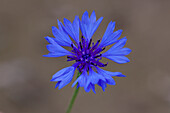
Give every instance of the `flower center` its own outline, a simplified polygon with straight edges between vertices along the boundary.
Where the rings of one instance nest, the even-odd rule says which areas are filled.
[[[84,54],[86,55],[82,55],[83,60],[87,60],[88,59],[90,55],[88,54]]]
[[[75,60],[77,62],[73,65],[77,65],[75,66],[80,70],[78,71],[82,71],[82,69],[86,69],[88,72],[88,70],[90,66],[95,66],[104,67],[108,64],[104,64],[100,62],[99,62],[102,58],[102,54],[98,54],[101,52],[106,48],[100,48],[98,47],[100,40],[97,41],[95,45],[94,42],[91,47],[92,39],[90,41],[86,40],[82,37],[81,40],[82,41],[78,43],[80,44],[76,44],[76,46],[72,44],[71,45],[71,46],[73,50],[70,51],[74,54],[72,55],[67,56],[68,60],[66,61],[71,61]]]

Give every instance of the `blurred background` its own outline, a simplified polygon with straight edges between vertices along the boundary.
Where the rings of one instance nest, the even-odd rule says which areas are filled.
[[[112,21],[116,21],[116,29],[123,29],[123,33],[121,37],[127,36],[128,40],[126,46],[127,47],[132,49],[132,53],[128,56],[131,60],[131,62],[126,64],[120,65],[110,61],[108,66],[104,69],[111,71],[119,71],[126,75],[126,78],[116,78],[117,86],[108,86],[105,92],[102,92],[101,88],[97,87],[96,88],[97,95],[92,92],[86,93],[82,87],[72,110],[72,113],[170,113],[170,71],[169,67],[170,61],[170,48],[169,44],[170,40],[170,33],[169,29],[170,25],[170,0],[59,0],[0,0],[0,113],[65,113],[67,107],[73,94],[74,88],[71,88],[71,84],[68,85],[61,90],[55,89],[55,83],[50,82],[52,75],[64,67],[71,65],[71,62],[66,62],[66,57],[54,58],[45,58],[41,56],[48,53],[46,47],[47,43],[44,37],[47,36],[52,36],[51,27],[53,26],[57,26],[57,18],[61,21],[66,18],[72,21],[77,14],[79,17],[87,10],[91,14],[94,9],[96,12],[97,18],[103,16],[104,18],[96,33],[94,34],[93,39],[96,40],[102,37],[109,22]]]

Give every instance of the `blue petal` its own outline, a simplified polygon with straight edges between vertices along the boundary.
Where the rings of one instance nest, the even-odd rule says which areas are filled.
[[[93,91],[96,95],[95,86],[96,85],[91,85],[92,92]]]
[[[128,57],[123,56],[107,56],[105,57],[117,63],[121,64],[126,63],[131,61],[127,58]]]
[[[59,86],[59,89],[63,88],[65,86],[71,82],[74,74],[74,72],[72,72],[72,73],[65,77],[61,82]]]
[[[89,39],[91,39],[91,38],[99,26],[103,19],[103,17],[100,17],[97,22],[95,22],[91,29],[91,31],[89,35],[90,35]]]
[[[89,74],[88,79],[90,82],[90,83],[95,84],[97,84],[99,80],[98,74],[95,72],[90,68],[89,70]]]
[[[117,75],[117,77],[127,77],[124,75]]]
[[[51,81],[55,81],[54,82],[58,81],[58,83],[56,85],[57,88],[59,85],[59,89],[63,88],[65,86],[69,83],[70,83],[73,77],[75,69],[73,66],[69,66],[71,67],[67,67],[59,71],[55,74],[53,76]]]
[[[102,77],[104,76],[99,73],[97,73],[91,69],[89,71],[89,78],[91,79],[91,83],[96,84],[97,84],[99,80],[101,80],[105,81],[105,77]]]
[[[59,29],[57,29],[57,28],[53,26],[52,28],[52,32],[55,37],[55,41],[60,45],[62,46],[66,46],[71,47],[72,42],[68,35],[66,33],[62,28],[61,25],[61,23],[58,19],[58,23]]]
[[[96,20],[96,16],[95,11],[93,11],[90,17],[90,20],[93,24]]]
[[[98,84],[99,80],[105,81],[106,83],[105,77],[102,76],[104,75],[99,75],[101,74],[97,73],[94,71],[93,70],[91,67],[89,70],[89,75],[87,75],[87,72],[83,72],[85,73],[81,75],[80,76],[73,84],[73,86],[78,82],[81,87],[84,87],[84,89],[87,93],[88,92],[92,89],[94,93],[96,93],[95,90],[95,84]]]
[[[124,56],[127,55],[132,51],[128,48],[122,48],[126,43],[127,39],[125,38],[121,38],[123,39],[118,40],[118,42],[109,49],[109,50],[102,54],[103,57],[107,58],[116,62],[120,64],[129,62],[130,60],[126,57]]]
[[[89,19],[88,13],[89,12],[85,11],[82,17],[82,21],[80,21],[80,28],[82,32],[83,35],[86,39],[87,40],[89,41],[94,33],[97,29],[101,22],[103,18],[104,17],[99,18],[96,22],[96,18],[95,11],[93,11]]]
[[[96,67],[97,71],[102,74],[104,75],[115,76],[125,76],[121,74],[123,73],[119,72],[112,72],[104,70],[98,67]]]
[[[101,80],[98,82],[98,85],[102,87],[103,91],[105,91],[106,86],[107,88],[106,82],[105,82]]]
[[[47,37],[43,37],[48,41],[48,43],[52,44],[56,44],[55,39],[48,36]]]
[[[75,68],[72,66],[64,68],[63,69],[54,74],[51,80],[52,81],[59,81],[64,79],[62,78],[64,78],[70,74],[74,74]]]
[[[73,88],[77,83],[78,83],[80,87],[85,87],[85,86],[87,82],[87,76],[88,76],[86,71],[83,71],[83,72],[72,85]]]
[[[86,25],[84,24],[79,20],[80,21],[79,24],[80,22],[80,27],[82,34],[82,36],[87,37],[86,31],[85,28]]]
[[[86,92],[90,92],[91,88],[91,84],[89,84],[86,89],[85,87],[84,89]]]
[[[54,38],[46,37],[44,38],[51,44],[47,45],[47,49],[48,49],[50,53],[46,55],[42,55],[45,57],[58,57],[67,55],[71,55],[72,53],[68,51],[59,45],[54,41]]]
[[[55,87],[56,88],[60,85],[61,81],[57,82],[57,83]]]
[[[112,44],[116,42],[119,37],[120,37],[123,30],[120,30],[113,32],[115,27],[115,22],[113,22],[111,21],[108,25],[104,35],[103,36],[103,37],[99,46],[100,47],[104,47]]]
[[[112,46],[112,50],[114,48],[118,48],[116,49],[121,48],[126,44],[127,38],[125,37],[119,40],[118,41],[117,43]]]
[[[88,17],[88,12],[86,10],[82,16],[82,23],[85,24],[89,24],[90,22],[89,15]]]
[[[111,21],[108,25],[106,30],[103,36],[103,39],[101,40],[105,41],[107,39],[107,35],[108,36],[113,33],[113,32],[115,28],[115,22],[113,22]]]
[[[85,88],[85,91],[88,92],[92,89],[92,90],[96,95],[95,86],[94,84],[89,84],[87,88]]]
[[[98,46],[101,47],[101,48],[112,44],[118,41],[116,40],[120,37],[123,30],[119,30],[114,32],[113,32],[109,34],[105,34],[107,35],[103,36],[103,40],[102,38],[100,45]]]
[[[119,72],[112,72],[106,71],[98,67],[96,67],[97,72],[104,76],[106,80],[106,83],[110,85],[115,85],[116,84],[113,78],[111,77],[114,76],[119,76],[123,75]],[[105,82],[104,80],[103,82]]]
[[[106,53],[105,51],[104,56],[106,55],[109,56],[123,56],[128,55],[131,51],[132,50],[128,48],[124,48],[118,49],[113,48],[109,49]]]
[[[75,40],[78,45],[79,41],[79,20],[78,16],[75,16],[75,18],[72,24],[68,19],[64,18],[64,25],[66,26],[63,26],[64,30]]]
[[[107,84],[112,85],[116,85],[116,83],[113,78],[111,79],[107,79],[106,82]]]

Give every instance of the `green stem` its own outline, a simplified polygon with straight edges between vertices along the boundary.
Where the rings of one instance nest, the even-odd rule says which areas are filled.
[[[77,89],[78,82],[76,85],[76,88],[73,95],[68,108],[66,113],[70,113],[76,98],[79,91],[79,86]],[[82,73],[78,72],[77,77],[78,78],[81,74]]]

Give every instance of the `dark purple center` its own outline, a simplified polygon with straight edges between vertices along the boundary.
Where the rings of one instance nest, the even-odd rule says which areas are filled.
[[[78,42],[80,43],[76,45],[78,46],[76,46],[72,44],[71,45],[71,46],[73,50],[71,50],[73,54],[74,55],[71,55],[67,56],[68,60],[66,61],[71,61],[75,60],[77,62],[75,63],[79,71],[82,71],[82,69],[86,69],[88,72],[89,66],[95,66],[104,67],[108,64],[104,64],[100,62],[99,62],[102,58],[102,54],[99,53],[101,52],[106,48],[100,48],[98,47],[100,40],[97,41],[96,44],[90,44],[92,43],[92,39],[89,40],[91,41],[86,41],[82,36],[81,41],[82,42]]]

